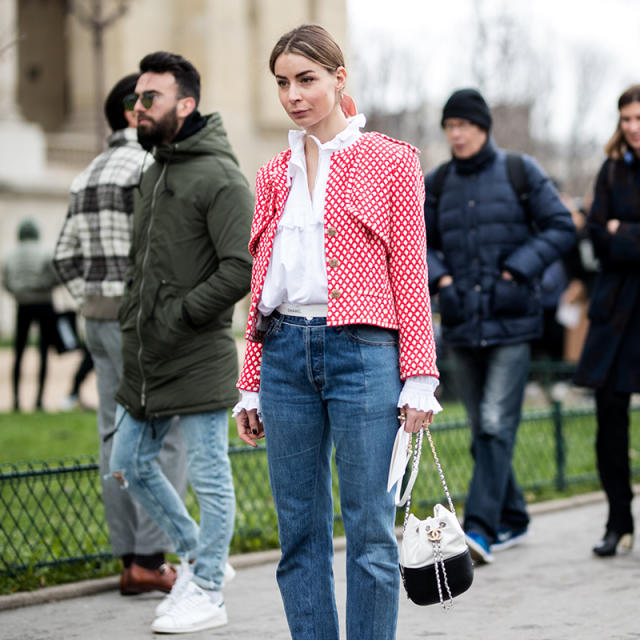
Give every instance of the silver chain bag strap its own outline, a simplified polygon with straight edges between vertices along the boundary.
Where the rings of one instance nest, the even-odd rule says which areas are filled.
[[[407,455],[413,455],[411,474],[403,495],[399,497],[399,487],[396,494],[396,506],[405,506],[402,542],[399,549],[401,574],[408,598],[418,605],[427,605],[439,602],[445,610],[452,606],[454,597],[466,591],[473,581],[473,565],[462,528],[456,516],[455,510],[429,428],[425,426],[417,435],[414,446],[413,437],[409,440]],[[422,521],[410,513],[411,501],[411,493],[418,473],[424,435],[425,430],[427,435],[448,503],[449,509],[440,504],[435,505],[433,515]]]

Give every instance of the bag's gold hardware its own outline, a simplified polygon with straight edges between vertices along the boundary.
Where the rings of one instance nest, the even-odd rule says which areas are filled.
[[[442,534],[440,528],[433,528],[435,529],[428,530],[426,531],[427,535],[428,538],[430,542],[437,542],[441,540]]]

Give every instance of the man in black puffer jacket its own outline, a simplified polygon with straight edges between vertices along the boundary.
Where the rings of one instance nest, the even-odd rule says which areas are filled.
[[[472,453],[475,463],[465,510],[464,528],[472,555],[477,562],[492,562],[491,551],[514,545],[526,536],[529,521],[525,501],[512,470],[512,457],[530,363],[530,341],[542,333],[542,311],[539,280],[545,268],[569,249],[575,241],[575,230],[569,213],[552,184],[534,160],[526,156],[518,157],[527,186],[526,206],[514,187],[508,170],[507,153],[496,147],[489,135],[492,119],[487,103],[475,88],[455,91],[444,106],[442,125],[452,150],[452,160],[444,169],[432,171],[426,178],[425,216],[427,229],[429,282],[432,294],[438,292],[444,340],[452,352],[461,394],[472,429]]]

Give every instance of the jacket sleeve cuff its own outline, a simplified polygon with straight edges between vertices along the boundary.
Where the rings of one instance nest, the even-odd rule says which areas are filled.
[[[241,389],[241,400],[232,408],[232,417],[236,417],[243,409],[247,411],[254,409],[256,409],[258,413],[258,417],[261,418],[261,415],[259,399],[259,393],[257,392]]]
[[[441,412],[442,408],[435,396],[435,391],[439,384],[438,378],[426,375],[411,376],[406,379],[402,390],[399,397],[397,406],[401,408],[406,405],[411,408],[421,411],[433,411],[434,414]]]

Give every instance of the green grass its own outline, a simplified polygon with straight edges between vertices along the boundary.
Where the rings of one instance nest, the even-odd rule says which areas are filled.
[[[44,412],[22,413],[0,413],[0,463],[42,460],[57,460],[70,457],[98,456],[98,438],[95,411],[73,411],[69,412],[48,413]],[[246,446],[238,438],[234,419],[229,419],[229,439],[231,447]]]
[[[83,456],[98,456],[98,440],[95,411],[48,413],[41,412],[27,413],[0,413],[0,462],[16,462],[28,460],[44,460]]]

